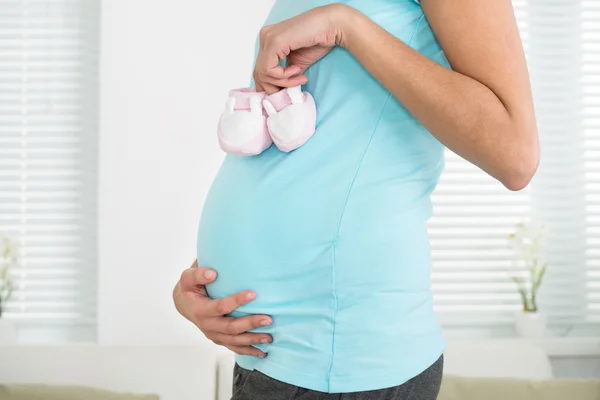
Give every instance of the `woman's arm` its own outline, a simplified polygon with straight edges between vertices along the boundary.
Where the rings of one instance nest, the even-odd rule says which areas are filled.
[[[521,43],[510,0],[422,0],[423,10],[453,69],[443,67],[414,50],[355,9],[345,5],[337,4],[316,8],[288,20],[263,28],[260,39],[261,43],[254,74],[257,85],[272,93],[282,86],[293,86],[304,82],[305,78],[301,73],[325,55],[336,44],[344,47],[420,121],[439,141],[458,154],[481,168],[512,190],[520,190],[529,183],[538,166],[539,155],[537,131],[528,73]],[[278,61],[287,57],[289,66],[284,69],[278,66]]]
[[[483,1],[479,0],[456,0],[450,1],[422,0],[423,10],[453,70],[449,70],[430,60],[390,34],[358,11],[345,6],[337,13],[342,35],[339,43],[349,50],[374,77],[380,82],[444,145],[489,173],[511,190],[520,190],[528,184],[537,168],[539,157],[537,130],[529,78],[521,42],[510,0]]]

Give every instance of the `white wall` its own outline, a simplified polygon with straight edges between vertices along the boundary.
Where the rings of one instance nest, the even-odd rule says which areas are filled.
[[[182,270],[191,264],[195,256],[196,229],[204,198],[222,158],[215,136],[217,120],[229,89],[249,85],[255,37],[272,4],[270,0],[236,0],[207,2],[196,0],[104,0],[102,14],[100,170],[99,212],[100,237],[98,341],[103,344],[176,344],[196,342],[201,336],[196,329],[177,315],[170,300],[172,288]]]

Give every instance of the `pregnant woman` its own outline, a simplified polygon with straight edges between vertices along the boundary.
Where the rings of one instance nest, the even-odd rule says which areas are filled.
[[[444,167],[444,146],[452,150],[502,182],[510,191],[525,188],[538,166],[538,140],[527,67],[510,0],[349,0],[341,3],[319,0],[277,0],[260,35],[254,72],[254,87],[269,94],[301,84],[314,97],[317,107],[317,132],[304,146],[287,154],[273,146],[257,156],[227,156],[206,200],[199,229],[197,264],[183,274],[173,293],[177,309],[215,342],[237,352],[233,399],[436,399],[440,384],[445,343],[434,313],[430,285],[430,255],[426,224],[432,213],[430,196]]]

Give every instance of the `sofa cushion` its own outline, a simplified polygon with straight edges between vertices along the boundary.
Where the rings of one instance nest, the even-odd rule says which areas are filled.
[[[547,380],[523,380],[508,378],[482,378],[462,377],[450,375],[444,375],[438,400],[561,400],[600,400],[600,380],[551,379]]]
[[[154,395],[139,395],[123,393],[119,393],[98,389],[79,386],[56,386],[37,384],[10,384],[8,385],[0,385],[0,400],[160,400],[158,396]]]

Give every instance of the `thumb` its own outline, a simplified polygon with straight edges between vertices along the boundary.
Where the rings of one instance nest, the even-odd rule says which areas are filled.
[[[212,269],[203,267],[197,267],[195,263],[192,267],[185,270],[182,274],[180,278],[180,283],[182,291],[192,291],[196,292],[198,290],[198,286],[202,286],[208,284],[212,282],[216,279],[217,275],[216,271]]]

